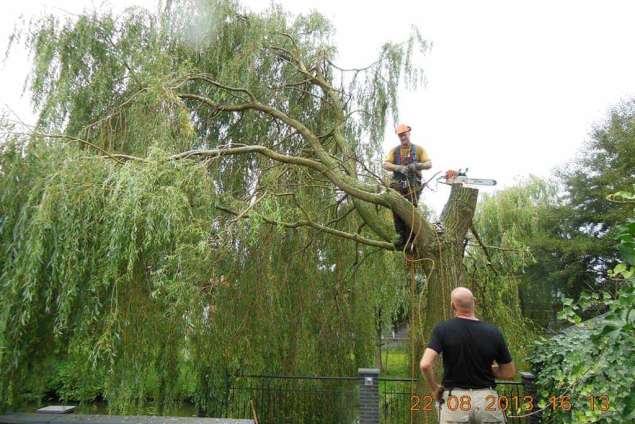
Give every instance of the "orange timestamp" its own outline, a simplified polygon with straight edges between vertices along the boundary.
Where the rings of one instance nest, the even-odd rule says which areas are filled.
[[[578,399],[582,405],[586,406],[590,410],[594,412],[596,411],[605,412],[609,411],[610,407],[610,400],[608,395],[589,395],[585,397]],[[572,409],[572,398],[568,395],[550,395],[547,400],[548,400],[546,407],[554,411],[558,410],[567,412]]]
[[[485,410],[489,411],[506,410],[512,408],[516,410],[523,409],[530,411],[534,410],[534,398],[528,395],[524,396],[511,396],[501,395],[499,396],[489,395],[484,398],[486,402]],[[450,395],[445,402],[445,407],[452,411],[469,411],[473,409],[471,396],[467,395]],[[411,395],[411,411],[431,411],[434,406],[434,399],[431,393],[423,396]]]
[[[484,398],[486,404],[484,409],[488,411],[507,410],[532,412],[537,408],[537,403],[532,395],[527,395],[522,396],[514,395],[510,396],[504,395],[489,395]],[[584,406],[588,407],[592,411],[608,412],[610,405],[610,401],[608,395],[590,395],[581,399]],[[450,395],[445,402],[445,407],[452,411],[470,411],[472,408],[472,400],[470,395],[459,395],[461,396]],[[411,395],[411,411],[432,411],[435,407],[434,398],[430,393],[422,396],[416,395]],[[548,402],[546,408],[553,410],[569,411],[573,408],[571,397],[567,395],[553,395],[548,397]]]

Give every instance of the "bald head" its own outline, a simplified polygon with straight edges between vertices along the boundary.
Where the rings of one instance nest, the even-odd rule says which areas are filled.
[[[461,313],[469,313],[474,312],[474,308],[475,304],[474,299],[472,292],[468,289],[464,287],[456,287],[451,293],[451,301],[457,311]]]

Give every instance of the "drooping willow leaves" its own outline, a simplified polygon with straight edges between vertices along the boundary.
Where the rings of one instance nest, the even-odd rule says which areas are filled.
[[[297,66],[284,59],[282,49],[291,49],[305,62],[325,67],[320,74],[334,85],[333,48],[329,43],[330,24],[317,13],[292,19],[276,6],[260,17],[246,12],[231,1],[170,3],[156,15],[136,8],[118,17],[100,13],[69,20],[50,17],[36,22],[20,37],[34,52],[34,67],[30,78],[33,102],[39,113],[38,126],[27,135],[7,130],[0,158],[0,303],[0,399],[3,407],[15,405],[26,391],[36,396],[51,387],[47,376],[63,360],[68,376],[57,390],[83,400],[102,394],[113,412],[139,412],[148,400],[156,400],[160,412],[187,395],[205,412],[213,413],[223,378],[243,373],[350,375],[373,359],[376,307],[381,307],[388,322],[403,300],[401,289],[404,273],[393,254],[350,241],[345,242],[312,228],[289,229],[271,222],[292,222],[309,217],[327,222],[340,232],[368,234],[357,215],[349,213],[353,202],[313,171],[282,166],[267,158],[248,155],[173,160],[175,154],[191,150],[252,143],[275,148],[279,153],[303,156],[306,146],[295,130],[252,111],[228,114],[179,97],[184,90],[221,102],[241,101],[244,93],[207,84],[209,74],[229,87],[244,87],[269,106],[281,109],[323,137],[324,146],[335,154],[344,145],[361,158],[378,158],[387,113],[395,112],[397,85],[403,72],[415,81],[418,77],[407,57],[412,51],[415,39],[402,46],[386,44],[380,53],[380,59],[369,71],[337,79],[351,97],[337,109],[311,85],[298,80]],[[372,163],[363,178],[370,178],[377,165]],[[144,161],[127,160],[132,155]]]
[[[535,242],[545,234],[543,221],[546,213],[559,203],[556,187],[550,182],[532,177],[514,186],[485,197],[480,203],[474,221],[465,261],[467,275],[478,302],[480,312],[484,318],[500,325],[509,343],[516,362],[522,368],[529,353],[527,341],[533,339],[538,329],[534,324],[545,322],[542,318],[546,312],[548,322],[551,315],[549,311],[555,294],[547,282],[540,278],[540,265],[535,258],[542,247]]]
[[[391,208],[419,225],[423,247],[434,239],[432,225],[401,196],[383,187],[380,174],[381,140],[389,115],[395,120],[399,83],[417,86],[423,74],[413,64],[413,55],[426,47],[416,31],[405,43],[383,45],[377,61],[364,69],[345,71],[336,66],[331,24],[317,13],[292,18],[275,6],[259,16],[248,12],[232,1],[170,1],[155,14],[135,8],[118,17],[100,13],[68,20],[51,17],[37,21],[19,37],[34,53],[34,67],[30,77],[33,101],[39,114],[38,126],[26,135],[9,130],[0,157],[0,279],[0,379],[0,400],[3,406],[14,405],[25,390],[37,395],[48,388],[46,376],[57,361],[65,361],[69,376],[58,390],[87,400],[101,392],[114,412],[139,412],[149,399],[157,402],[160,413],[184,396],[194,400],[202,413],[220,414],[223,390],[236,375],[255,373],[350,375],[371,363],[378,329],[409,304],[403,259],[391,251]],[[440,270],[462,276],[461,240],[445,240],[453,250]],[[473,211],[456,211],[447,218],[464,231]],[[430,302],[429,322],[448,304],[443,304]],[[476,203],[476,193],[466,191],[454,197]],[[452,283],[447,275],[443,276],[444,296]],[[92,378],[76,378],[82,371]]]

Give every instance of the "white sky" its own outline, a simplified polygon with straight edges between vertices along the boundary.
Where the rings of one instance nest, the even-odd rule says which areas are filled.
[[[405,40],[413,23],[434,46],[422,62],[426,72],[427,86],[402,95],[400,120],[413,126],[412,141],[425,147],[433,159],[433,172],[450,168],[470,167],[469,176],[498,179],[500,188],[513,184],[516,177],[531,174],[548,177],[552,169],[572,159],[588,136],[593,124],[605,120],[609,107],[635,95],[635,57],[633,53],[635,2],[626,0],[533,0],[529,1],[491,0],[348,1],[338,0],[286,0],[278,2],[294,13],[316,9],[332,20],[337,30],[336,41],[340,52],[339,65],[360,66],[372,62],[384,40]],[[2,4],[0,19],[0,44],[3,54],[7,38],[20,14],[80,12],[102,2],[74,0],[23,0]],[[10,105],[27,123],[34,120],[28,100],[20,97],[23,81],[29,69],[26,57],[15,52],[0,69],[0,103]],[[436,193],[425,191],[424,200],[439,212],[450,191],[443,185]],[[156,0],[111,0],[107,2],[117,11],[134,4],[154,8]],[[256,11],[269,5],[269,0],[244,0],[244,4]],[[385,143],[385,150],[399,141],[390,130]]]

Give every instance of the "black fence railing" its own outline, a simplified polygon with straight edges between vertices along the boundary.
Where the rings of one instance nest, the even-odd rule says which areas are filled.
[[[352,424],[363,423],[363,411],[368,417],[368,411],[378,412],[377,422],[382,424],[421,423],[437,424],[436,405],[429,396],[420,396],[415,389],[415,382],[409,378],[387,377],[376,377],[370,383],[365,377],[328,377],[249,375],[236,377],[227,380],[224,392],[218,396],[216,405],[213,409],[217,415],[229,418],[258,418],[258,424],[318,424]],[[527,416],[531,411],[528,406],[530,400],[535,404],[535,388],[531,374],[523,374],[523,380],[519,382],[502,381],[496,383],[499,396],[499,406],[504,409],[509,424],[540,424],[540,417],[536,414]],[[362,395],[359,389],[363,387],[366,392]]]
[[[258,418],[259,424],[273,424],[354,423],[358,414],[359,398],[359,377],[319,377],[297,376],[243,376],[234,378],[228,389],[224,418]]]
[[[429,394],[418,394],[412,379],[406,378],[388,378],[379,378],[380,406],[381,423],[389,424],[396,423],[410,423],[411,414],[417,417],[427,416],[425,422],[432,424],[437,422],[436,404]],[[525,389],[523,382],[507,381],[497,381],[498,406],[505,411],[507,418],[507,423],[514,424],[524,424],[529,422],[527,416],[529,401],[533,401],[533,394],[529,394]],[[420,422],[419,418],[414,422]]]
[[[406,378],[399,378],[383,377],[379,379],[380,417],[381,423],[410,423],[411,412],[424,409],[425,405],[423,405],[419,396],[415,394],[415,389],[413,380]]]

